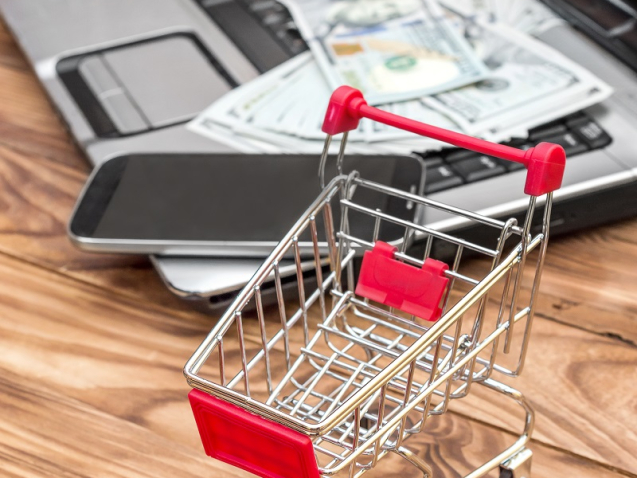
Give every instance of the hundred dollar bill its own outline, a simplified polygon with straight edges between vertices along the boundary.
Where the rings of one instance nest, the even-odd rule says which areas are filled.
[[[212,140],[230,147],[229,151],[236,151],[244,153],[276,153],[281,152],[281,148],[266,142],[240,135],[228,128],[208,119],[203,119],[196,124],[188,126],[188,129]]]
[[[389,104],[387,105],[380,105],[379,108],[407,118],[450,130],[459,132],[463,132],[462,128],[447,115],[430,107],[421,99]],[[437,146],[439,142],[429,138],[419,137],[413,133],[375,122],[370,122],[365,132],[366,141],[373,142],[398,140],[406,138],[415,140],[422,146],[423,150],[430,149],[430,146]]]
[[[231,98],[225,97],[214,103],[194,120],[193,124],[208,119],[246,135],[249,131],[251,136],[267,140],[274,139],[278,143],[297,143],[293,136],[310,139],[324,139],[325,135],[321,130],[322,121],[331,92],[327,86],[312,57],[311,53],[307,52],[277,67],[252,81],[237,88],[230,93]],[[349,137],[355,141],[358,133],[355,131]]]
[[[441,8],[432,0],[283,0],[290,10],[302,34],[309,45],[331,89],[346,84],[361,90],[369,103],[375,105],[411,99],[472,83],[483,78],[487,71],[485,66],[473,52],[468,42],[449,25]]]
[[[231,91],[215,102],[188,124],[189,129],[205,134],[206,129],[203,125],[217,124],[232,129],[238,125],[251,122],[257,113],[264,109],[271,112],[266,114],[272,119],[277,112],[271,111],[273,107],[281,108],[283,101],[287,99],[285,95],[286,91],[280,87],[281,83],[286,83],[288,79],[294,78],[300,66],[312,60],[311,54],[304,54],[292,59],[276,68],[248,83]]]
[[[229,126],[219,122],[216,117],[209,115],[210,107],[186,125],[188,130],[230,147],[230,150],[234,150],[245,153],[257,153],[261,152],[274,153],[280,152],[280,148],[269,143],[253,138],[249,138],[236,133]],[[236,90],[228,93],[213,105],[218,108],[224,108],[224,103],[228,104],[236,100],[237,95]]]
[[[270,130],[292,135],[306,139],[324,139],[325,135],[321,129],[326,109],[332,90],[326,83],[315,62],[308,62],[299,69],[298,74],[303,74],[303,80],[293,84],[282,83],[280,88],[286,92],[286,97],[295,99],[294,104],[286,110],[285,115],[266,116],[268,108],[262,108],[258,113],[254,123]],[[458,131],[460,127],[443,114],[429,107],[419,100],[386,104],[378,107],[390,112],[438,126]],[[358,129],[349,133],[349,140],[376,143],[415,135],[383,124],[363,119]]]
[[[286,99],[285,91],[288,79],[297,77],[299,67],[312,60],[311,53],[306,53],[291,60],[248,83],[231,91],[215,102],[189,123],[187,127],[192,131],[237,149],[243,152],[287,153],[306,153],[319,154],[323,147],[324,134],[318,140],[304,140],[288,134],[283,134],[264,127],[255,125],[253,120],[256,113],[260,112],[274,122],[274,117],[266,113]],[[352,143],[350,152],[365,154],[374,152],[372,148],[363,143]],[[331,152],[338,152],[339,140],[334,140]],[[321,108],[324,115],[327,98]],[[275,104],[268,104],[271,99]]]
[[[470,21],[478,21],[492,23],[500,23],[510,26],[520,32],[535,36],[556,25],[562,24],[566,22],[556,15],[547,7],[537,0],[440,0],[441,5]]]
[[[423,100],[427,105],[448,116],[470,134],[499,137],[512,128],[520,130],[522,126],[532,127],[577,111],[606,99],[612,92],[610,86],[552,48],[503,24],[478,23],[471,24],[471,35],[477,49],[490,69],[488,77],[478,83],[428,97]]]
[[[237,124],[241,124],[248,117],[260,108],[269,96],[280,91],[278,87],[279,83],[297,70],[299,66],[312,59],[310,55],[302,55],[290,60],[276,69],[269,72],[244,85],[229,92],[216,101],[189,123],[186,128],[194,132],[232,147],[243,152],[256,152],[277,153],[282,151],[281,146],[270,142],[268,138],[260,138],[254,135],[248,136],[235,131]]]
[[[210,132],[210,126],[216,123],[236,134],[256,140],[273,142],[279,147],[287,145],[303,146],[302,140],[309,140],[309,149],[315,150],[314,141],[324,141],[325,135],[321,129],[326,109],[332,90],[327,84],[316,63],[308,52],[235,89],[209,107],[191,123],[191,129],[201,133]],[[349,143],[377,143],[400,138],[404,132],[362,119],[358,129],[349,133]],[[407,102],[393,105],[382,105],[384,109],[446,127],[456,126],[442,114],[419,102]],[[384,146],[360,146],[368,150],[378,147],[382,153]]]

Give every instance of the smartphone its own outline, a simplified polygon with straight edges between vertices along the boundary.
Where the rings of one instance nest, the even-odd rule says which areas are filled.
[[[77,203],[68,228],[71,240],[82,249],[101,252],[230,257],[266,257],[320,193],[318,177],[320,155],[202,154],[140,154],[116,157],[107,161],[93,171]],[[416,156],[376,156],[348,155],[344,161],[344,171],[358,170],[364,178],[418,194],[423,190],[425,169],[422,159]],[[359,202],[370,207],[379,207],[393,215],[414,221],[417,208],[407,206],[401,201],[364,189]],[[387,229],[381,231],[384,241],[400,240],[404,231],[400,226],[393,232],[388,224]],[[328,158],[327,179],[336,175],[335,158]],[[338,220],[338,208],[333,209]]]

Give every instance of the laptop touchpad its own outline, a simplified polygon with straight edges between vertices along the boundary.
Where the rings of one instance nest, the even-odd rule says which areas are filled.
[[[191,119],[215,100],[232,88],[196,44],[187,36],[175,36],[115,49],[91,56],[82,62],[80,73],[119,131],[124,134],[159,128]],[[103,81],[105,76],[110,77],[108,81]]]

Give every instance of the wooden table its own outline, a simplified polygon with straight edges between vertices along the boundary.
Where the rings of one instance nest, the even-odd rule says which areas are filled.
[[[72,248],[64,228],[90,167],[71,141],[26,62],[6,30],[0,28],[0,179],[2,183],[0,223],[0,475],[8,477],[131,477],[248,476],[204,455],[186,397],[188,389],[180,369],[217,319],[194,311],[167,291],[146,258],[87,254]],[[537,412],[537,427],[533,439],[534,477],[637,477],[637,220],[631,220],[551,241],[527,367],[514,386],[526,392]],[[473,468],[513,439],[521,418],[515,410],[494,404],[477,392],[443,417],[433,419],[431,432],[418,438],[423,456],[433,464],[437,476],[452,477]],[[398,461],[385,467],[384,475],[408,477],[417,475]]]

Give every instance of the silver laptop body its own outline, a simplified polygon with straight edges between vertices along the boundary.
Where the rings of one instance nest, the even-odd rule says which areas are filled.
[[[183,124],[213,101],[237,85],[249,81],[271,65],[261,63],[259,52],[248,51],[254,43],[266,43],[256,29],[247,27],[240,36],[228,29],[233,20],[234,0],[0,0],[0,7],[4,20],[16,38],[50,97],[90,162],[97,165],[118,155],[136,153],[224,153],[232,149],[186,130]],[[567,25],[555,27],[543,34],[542,39],[600,77],[615,88],[615,94],[605,102],[586,111],[613,139],[606,147],[581,154],[569,159],[563,187],[556,196],[556,206],[561,203],[575,206],[586,198],[634,187],[637,171],[637,74]],[[224,306],[232,295],[251,277],[262,260],[162,257],[152,257],[153,263],[170,290],[186,298],[201,299],[214,308]],[[524,208],[526,200],[521,194],[525,171],[518,171],[428,195],[443,202],[498,216],[517,212]],[[102,114],[88,118],[73,90],[73,82],[79,75],[93,94],[92,103]],[[558,211],[554,216],[555,227],[570,221],[578,228],[593,222]],[[425,219],[440,229],[460,227],[444,221],[434,213]],[[284,60],[268,50],[268,61],[274,64]],[[211,17],[206,8],[222,13]],[[119,78],[119,85],[112,84],[114,74]],[[261,0],[267,7],[274,2]],[[158,102],[155,95],[162,95],[162,101]]]

